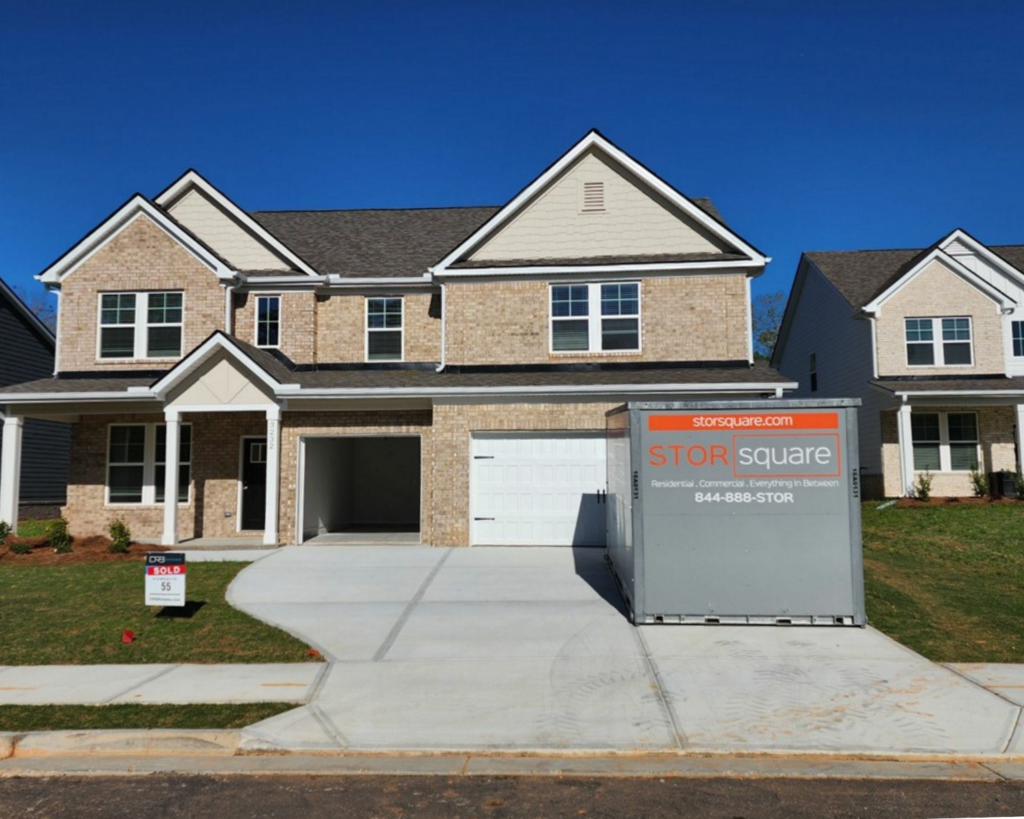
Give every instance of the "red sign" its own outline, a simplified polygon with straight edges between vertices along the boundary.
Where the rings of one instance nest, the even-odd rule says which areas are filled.
[[[151,565],[146,567],[146,571],[147,575],[186,575],[186,566],[183,564],[176,565],[167,565],[159,566]]]

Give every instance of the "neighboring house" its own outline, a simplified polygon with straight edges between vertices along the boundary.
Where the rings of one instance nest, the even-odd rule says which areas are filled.
[[[152,200],[137,194],[38,277],[59,294],[58,376],[0,391],[9,413],[73,419],[73,466],[65,512],[75,533],[99,532],[121,517],[137,537],[163,540],[260,535],[266,544],[295,543],[326,532],[394,532],[435,545],[604,543],[605,413],[625,400],[778,396],[794,385],[751,355],[749,281],[762,272],[767,258],[723,223],[709,201],[688,199],[594,131],[588,134],[504,206],[432,209],[246,212],[192,170]],[[180,452],[178,469],[167,469],[167,452]]]
[[[933,496],[963,496],[973,494],[970,472],[1016,471],[1019,466],[1024,410],[1024,246],[986,246],[959,228],[926,249],[804,253],[800,261],[771,364],[801,384],[794,397],[860,397],[863,401],[860,417],[860,450],[865,495],[893,497],[913,494],[918,476],[927,471],[932,477]]]
[[[24,440],[18,460],[3,461],[4,469],[0,471],[0,496],[14,501],[0,519],[12,524],[16,515],[23,517],[47,517],[55,515],[58,507],[65,502],[68,472],[70,429],[66,424],[36,419],[26,421],[21,432],[21,419],[10,422],[11,428],[0,437],[0,454],[3,447],[3,438],[13,434],[16,426]],[[10,287],[0,280],[0,366],[0,390],[12,384],[50,377],[54,371],[55,337],[51,330],[30,310]],[[20,486],[20,509],[14,492]],[[0,429],[7,424],[0,414]]]

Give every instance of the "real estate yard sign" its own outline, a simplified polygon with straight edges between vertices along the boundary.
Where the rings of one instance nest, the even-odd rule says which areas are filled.
[[[186,565],[184,553],[159,552],[150,552],[145,555],[145,606],[167,606],[184,607],[186,594]]]

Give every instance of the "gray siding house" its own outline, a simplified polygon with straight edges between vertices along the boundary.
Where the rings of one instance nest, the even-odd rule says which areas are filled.
[[[67,424],[31,418],[25,422],[21,470],[20,517],[54,516],[66,499],[69,458],[70,428]],[[21,300],[7,284],[0,280],[0,387],[50,376],[54,370],[55,336]],[[0,452],[2,452],[2,435],[0,435]],[[0,429],[4,421],[0,415]]]

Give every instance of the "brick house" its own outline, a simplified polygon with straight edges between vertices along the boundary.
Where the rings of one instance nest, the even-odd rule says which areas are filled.
[[[101,532],[114,517],[124,519],[136,536],[174,544],[184,539],[253,536],[267,544],[296,543],[327,534],[384,532],[406,541],[443,545],[604,543],[604,413],[625,400],[778,396],[794,385],[751,355],[749,285],[769,260],[725,225],[709,201],[687,198],[593,130],[503,206],[433,209],[246,212],[192,170],[151,200],[137,194],[38,277],[60,295],[57,375],[0,390],[0,402],[12,416],[61,416],[73,422],[73,464],[65,512],[75,533]],[[19,443],[13,433],[5,443],[4,465]],[[166,468],[167,452],[179,452],[178,469]]]
[[[959,228],[926,249],[808,252],[801,257],[771,364],[801,384],[793,397],[860,397],[863,401],[859,425],[860,455],[865,496],[912,496],[918,476],[927,471],[932,477],[933,496],[968,496],[972,494],[971,469],[986,473],[1019,469],[1024,409],[1024,246],[986,246]]]

